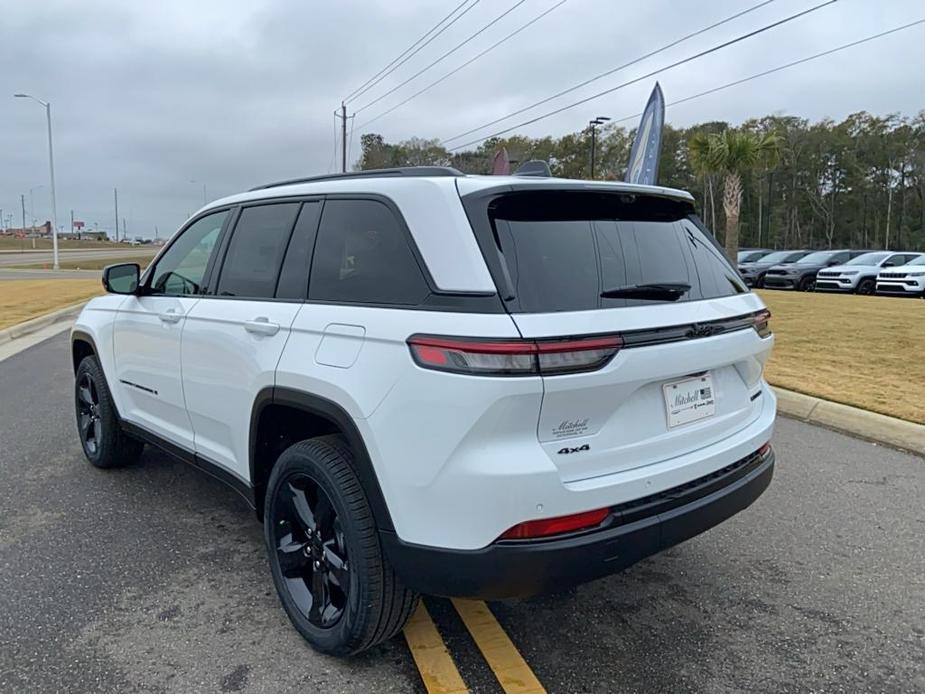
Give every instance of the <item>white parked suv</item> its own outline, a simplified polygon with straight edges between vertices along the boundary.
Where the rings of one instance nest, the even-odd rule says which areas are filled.
[[[216,201],[196,213],[140,276],[137,264],[111,265],[103,274],[108,295],[90,301],[72,332],[77,422],[83,449],[91,464],[108,468],[132,462],[148,442],[216,475],[239,491],[262,519],[273,580],[293,625],[315,648],[331,654],[353,654],[399,632],[422,593],[490,599],[530,595],[610,574],[712,527],[751,504],[770,483],[775,459],[769,445],[777,403],[761,374],[773,342],[766,307],[745,285],[696,215],[690,194],[666,188],[533,177],[465,176],[452,169],[430,167],[355,173],[279,183]]]
[[[881,271],[877,277],[876,290],[878,294],[884,294],[910,296],[919,296],[925,298],[925,253],[905,265]]]
[[[843,265],[825,268],[817,272],[815,286],[815,291],[827,291],[854,292],[859,294],[870,295],[875,293],[878,274],[890,268],[901,266],[922,256],[922,253],[908,253],[885,251],[873,251],[857,256]]]

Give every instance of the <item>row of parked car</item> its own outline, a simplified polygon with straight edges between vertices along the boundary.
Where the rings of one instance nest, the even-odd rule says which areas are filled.
[[[925,297],[925,253],[893,251],[831,250],[818,251],[808,250],[776,250],[751,248],[740,250],[737,258],[740,273],[749,287],[813,291],[827,291],[866,294],[883,294]]]

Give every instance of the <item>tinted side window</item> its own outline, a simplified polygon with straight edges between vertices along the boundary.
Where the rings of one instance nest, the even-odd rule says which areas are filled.
[[[386,205],[372,200],[326,200],[312,262],[309,292],[309,299],[361,303],[416,305],[427,297],[429,289],[397,219]]]
[[[199,219],[182,232],[180,236],[174,241],[159,260],[153,272],[149,290],[152,294],[176,296],[181,295],[197,295],[203,292],[202,282],[210,259],[224,223],[228,215],[228,211],[222,211]]]
[[[221,296],[233,296],[255,298],[271,298],[275,295],[277,279],[298,209],[299,203],[286,203],[255,206],[243,209],[235,226],[221,270],[216,293]]]
[[[309,265],[316,235],[317,227],[322,206],[320,201],[305,202],[300,212],[285,256],[276,291],[276,298],[303,300],[307,295],[309,272]]]

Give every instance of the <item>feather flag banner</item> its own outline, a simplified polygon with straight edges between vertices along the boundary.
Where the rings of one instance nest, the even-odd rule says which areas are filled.
[[[664,98],[659,84],[656,83],[641,118],[632,148],[630,158],[625,177],[625,182],[648,185],[655,185],[657,181],[660,151],[665,112]]]

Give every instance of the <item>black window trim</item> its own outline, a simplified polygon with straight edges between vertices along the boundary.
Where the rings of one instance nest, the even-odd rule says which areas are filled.
[[[207,268],[202,293],[190,296],[220,300],[261,301],[310,304],[460,313],[497,314],[507,313],[498,293],[489,291],[442,290],[437,286],[419,250],[405,219],[398,206],[391,198],[381,194],[365,192],[344,192],[262,197],[208,209],[190,219],[160,252],[142,276],[141,286],[145,287],[150,274],[162,254],[193,224],[204,217],[217,212],[227,211],[231,212],[226,219]],[[372,200],[384,204],[393,214],[429,289],[429,294],[417,305],[365,302],[348,302],[309,299],[307,295],[310,277],[310,270],[326,200]],[[320,200],[322,207],[309,260],[309,274],[302,299],[280,298],[275,297],[263,298],[220,296],[214,292],[220,269],[218,258],[224,261],[231,234],[238,221],[242,208],[270,204],[279,204],[295,202],[303,203]],[[294,228],[290,233],[290,244],[292,239]]]
[[[229,226],[217,254],[213,270],[213,274],[210,278],[204,295],[211,299],[234,299],[244,301],[277,301],[285,303],[300,303],[299,301],[287,298],[280,299],[275,296],[286,255],[297,223],[305,203],[319,201],[323,204],[322,196],[302,196],[297,199],[274,198],[263,200],[242,202],[236,206],[233,225]],[[273,297],[223,296],[217,294],[219,281],[227,259],[227,254],[241,217],[245,209],[278,204],[294,204],[298,205],[293,221],[289,229],[286,245],[277,271]]]

